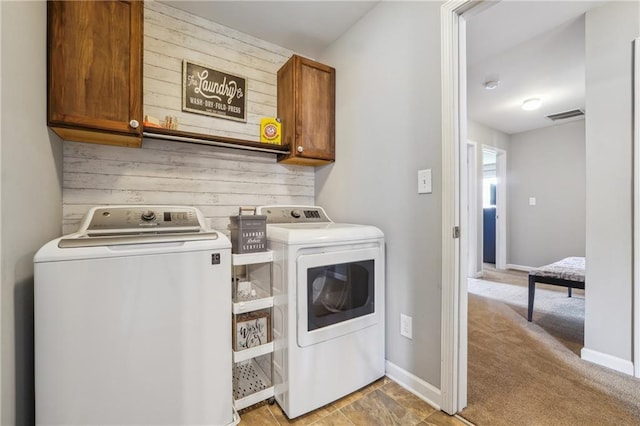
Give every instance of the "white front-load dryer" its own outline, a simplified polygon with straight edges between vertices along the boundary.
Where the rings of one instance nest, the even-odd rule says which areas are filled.
[[[375,226],[333,223],[320,206],[263,206],[258,208],[258,213],[267,216],[267,236],[269,247],[274,253],[273,274],[273,330],[274,342],[273,377],[276,399],[289,418],[294,418],[330,403],[371,383],[385,375],[384,330],[384,234]]]

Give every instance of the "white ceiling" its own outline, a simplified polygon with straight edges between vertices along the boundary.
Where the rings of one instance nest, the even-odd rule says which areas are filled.
[[[584,14],[586,10],[602,5],[603,1],[507,1],[499,2],[477,15],[470,18],[467,24],[467,98],[468,118],[508,134],[512,134],[549,126],[559,123],[551,121],[546,115],[577,109],[584,110],[585,74]],[[524,99],[538,97],[543,101],[540,109],[533,111],[522,111],[521,106]],[[493,90],[486,90],[483,85],[487,80],[500,80],[499,86]]]
[[[372,9],[379,1],[315,1],[311,0],[269,1],[191,1],[175,0],[162,2],[177,8],[255,37],[289,49],[312,58],[317,58],[319,54]]]
[[[580,18],[589,8],[601,5],[604,1],[581,1],[505,0],[489,7],[469,19],[467,27],[468,41],[468,115],[470,119],[510,134],[555,124],[544,115],[584,107],[584,22]],[[315,58],[376,5],[378,1],[175,1],[162,1],[167,4],[310,57]],[[539,110],[527,112],[520,109],[521,102],[527,97],[540,96],[544,104]],[[501,84],[493,91],[486,91],[481,84],[488,78],[499,78]]]

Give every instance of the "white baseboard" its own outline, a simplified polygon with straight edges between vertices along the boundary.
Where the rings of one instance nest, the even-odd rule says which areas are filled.
[[[441,396],[441,391],[425,381],[392,363],[386,360],[386,376],[387,376],[418,397],[439,410],[440,410],[442,397]]]
[[[511,269],[516,270],[528,272],[536,268],[528,266],[513,264],[507,264],[506,267],[507,269]]]
[[[605,353],[585,348],[581,348],[581,358],[585,360],[632,376],[634,375],[634,369],[632,361],[625,360]]]

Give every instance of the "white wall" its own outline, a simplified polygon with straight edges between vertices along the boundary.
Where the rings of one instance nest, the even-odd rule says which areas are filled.
[[[1,1],[1,11],[1,70],[2,78],[1,171],[2,268],[1,285],[1,350],[2,366],[1,397],[2,425],[34,425],[33,338],[33,254],[47,241],[61,234],[61,142],[46,127],[46,2],[13,2]]]
[[[640,35],[640,3],[616,1],[591,10],[586,15],[586,189],[586,236],[587,280],[585,314],[585,348],[582,353],[592,359],[600,353],[613,358],[621,365],[629,365],[632,358],[632,123],[632,40]]]
[[[283,204],[314,204],[314,168],[277,164],[275,155],[207,146],[145,139],[141,150],[71,142],[64,143],[64,182],[63,195],[64,233],[74,231],[83,215],[91,206],[106,204],[180,204],[193,205],[201,209],[213,228],[226,232],[230,215],[236,215],[240,205]],[[166,115],[177,116],[180,130],[258,141],[260,117],[277,115],[277,70],[292,55],[290,51],[157,2],[147,1],[145,5],[144,40],[144,113],[163,119]],[[183,59],[247,78],[247,123],[234,121],[181,111]]]
[[[440,387],[441,267],[441,207],[440,6],[440,2],[381,2],[329,48],[319,59],[336,68],[336,163],[316,169],[316,202],[326,208],[333,220],[377,225],[385,234],[387,254],[386,295],[386,358],[392,363],[436,387]],[[417,194],[417,173],[418,169],[432,169],[433,193],[424,195]],[[413,317],[413,341],[400,336],[400,313]]]
[[[480,123],[468,120],[467,125],[467,136],[469,140],[482,144],[508,151],[510,146],[510,136],[498,130],[491,128]],[[481,157],[480,159],[480,166],[481,164]]]
[[[508,192],[508,263],[522,266],[535,267],[554,262],[568,256],[585,256],[585,193],[586,189],[585,154],[585,120],[580,120],[512,135],[507,166],[508,172],[507,188]],[[535,197],[536,206],[529,205],[529,197]]]

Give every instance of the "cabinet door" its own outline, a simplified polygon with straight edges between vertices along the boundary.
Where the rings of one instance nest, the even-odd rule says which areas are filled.
[[[282,122],[282,131],[284,144],[288,145],[291,152],[289,155],[280,157],[279,160],[286,163],[309,165],[325,164],[335,159],[335,69],[311,60],[294,55],[278,72],[278,115]]]
[[[300,58],[297,83],[299,94],[297,98],[296,137],[297,143],[296,152],[299,157],[332,161],[335,157],[335,72],[333,68],[309,60],[304,58]],[[302,146],[302,153],[298,148]]]
[[[106,132],[141,137],[142,125],[130,126],[130,120],[142,121],[142,42],[143,4],[139,1],[50,1],[48,5],[48,107],[49,125],[69,134],[74,132],[65,129],[80,129],[85,136],[93,131]]]

